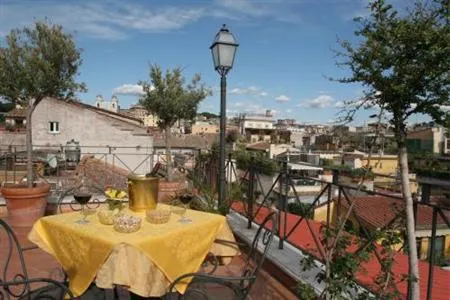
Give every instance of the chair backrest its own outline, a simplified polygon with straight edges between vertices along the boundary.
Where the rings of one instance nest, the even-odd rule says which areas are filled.
[[[2,267],[0,277],[0,283],[15,280],[21,280],[25,282],[19,289],[15,290],[10,289],[8,286],[0,286],[0,299],[9,299],[11,295],[14,298],[18,298],[30,292],[30,285],[28,282],[29,278],[27,272],[22,248],[16,235],[10,226],[2,219],[0,219],[0,253],[6,252],[6,256],[1,257],[4,262]],[[12,258],[15,252],[19,257],[19,266],[18,273],[12,276],[8,272],[10,265],[12,265]],[[5,239],[7,243],[3,243]]]
[[[267,254],[270,248],[275,233],[276,223],[276,216],[275,212],[270,212],[264,219],[260,225],[255,235],[249,251],[247,255],[247,259],[243,270],[242,277],[251,277],[256,278],[256,276],[263,264]],[[241,282],[242,288],[248,293],[251,287],[255,280],[251,280],[246,282]]]

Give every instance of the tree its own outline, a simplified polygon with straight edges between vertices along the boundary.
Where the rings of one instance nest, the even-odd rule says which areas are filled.
[[[142,81],[138,83],[143,86],[145,94],[140,98],[140,103],[148,112],[156,114],[159,118],[158,127],[165,131],[167,170],[167,180],[171,182],[172,176],[171,168],[172,164],[170,142],[171,132],[171,128],[179,119],[189,120],[193,120],[196,116],[198,106],[200,102],[210,94],[210,92],[201,81],[200,74],[195,74],[189,84],[185,84],[185,78],[183,77],[181,68],[169,69],[164,74],[158,65],[151,65],[149,75],[151,81]]]
[[[65,99],[73,97],[76,92],[86,90],[85,85],[75,82],[75,78],[78,74],[78,69],[82,62],[80,51],[77,47],[71,35],[64,32],[62,26],[49,24],[42,22],[36,22],[33,27],[26,27],[22,29],[13,29],[6,37],[6,45],[0,48],[0,95],[14,103],[19,103],[27,107],[26,124],[27,164],[27,183],[29,188],[33,185],[32,160],[32,130],[31,117],[34,110],[45,97],[53,97],[59,99]]]
[[[399,16],[396,10],[383,0],[374,0],[369,6],[371,12],[370,17],[355,19],[360,26],[354,34],[361,39],[355,46],[347,41],[338,41],[344,50],[337,54],[344,60],[337,63],[349,68],[352,74],[348,77],[337,80],[344,83],[362,83],[365,88],[365,98],[350,104],[353,108],[347,116],[352,120],[355,111],[361,108],[377,108],[382,112],[390,113],[389,120],[392,125],[398,148],[403,196],[406,203],[408,245],[416,245],[414,222],[413,202],[410,190],[406,140],[407,131],[406,122],[409,116],[418,113],[427,115],[439,124],[448,125],[450,121],[450,113],[444,109],[449,106],[450,56],[450,47],[449,4],[448,0],[434,0],[425,4],[418,2],[411,8],[406,16]],[[420,299],[418,260],[416,247],[412,246],[409,250],[409,260],[411,291],[413,299]]]

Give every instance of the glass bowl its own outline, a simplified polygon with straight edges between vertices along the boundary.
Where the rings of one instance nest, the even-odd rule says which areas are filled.
[[[119,212],[119,210],[101,210],[97,212],[97,216],[100,223],[104,225],[113,225],[114,221],[114,218],[120,215]]]
[[[114,229],[118,232],[125,233],[130,233],[135,232],[139,230],[141,226],[141,218],[137,217],[138,216],[124,215],[119,215],[114,218],[113,225]]]
[[[147,219],[150,223],[157,224],[161,224],[166,223],[169,221],[171,213],[171,211],[169,210],[155,209],[157,210],[147,210],[146,213]]]

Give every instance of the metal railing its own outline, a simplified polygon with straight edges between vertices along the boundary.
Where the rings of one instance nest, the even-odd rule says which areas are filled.
[[[316,235],[308,218],[301,216],[295,224],[288,230],[287,223],[288,211],[287,207],[289,195],[293,193],[295,203],[301,203],[302,196],[297,192],[295,181],[299,179],[320,183],[323,187],[304,214],[306,217],[315,211],[321,198],[326,197],[326,216],[325,223],[327,227],[332,226],[331,215],[331,202],[336,201],[337,216],[341,216],[341,204],[351,209],[353,201],[353,192],[363,193],[367,195],[388,197],[392,199],[403,200],[403,197],[384,192],[365,190],[360,187],[340,183],[340,170],[334,170],[331,182],[307,176],[293,176],[289,171],[287,161],[281,162],[279,172],[273,175],[274,180],[269,189],[265,191],[261,183],[260,175],[251,161],[249,169],[243,170],[245,175],[238,177],[235,164],[230,155],[227,162],[228,174],[234,174],[240,186],[245,186],[243,200],[247,206],[245,213],[249,229],[262,208],[271,209],[271,204],[269,199],[273,200],[273,192],[276,192],[278,207],[278,222],[277,235],[279,239],[279,249],[283,249],[285,242],[297,247],[288,240],[304,221],[309,230],[322,259],[325,259],[320,242],[320,237]],[[432,289],[433,277],[436,260],[435,246],[438,215],[443,220],[446,226],[450,229],[450,221],[445,213],[449,208],[441,207],[429,201],[431,188],[429,185],[422,189],[422,202],[415,198],[414,203],[415,222],[417,219],[417,210],[418,204],[432,209],[432,218],[430,244],[428,255],[429,269],[427,280],[427,289],[426,300],[432,299]],[[376,242],[373,236],[365,226],[361,218],[353,208],[351,215],[358,224],[362,233],[367,239],[367,245]],[[404,211],[400,211],[390,220],[386,220],[385,225],[379,230],[385,230],[398,220],[405,217]],[[263,193],[262,201],[256,201],[254,192],[258,189]],[[379,263],[381,258],[375,251],[375,255]],[[409,280],[407,294],[408,300],[410,293]],[[227,179],[228,183],[232,182],[229,175]]]
[[[100,191],[110,185],[116,185],[112,182],[119,177],[122,188],[126,188],[126,173],[139,173],[144,174],[149,173],[158,162],[165,164],[165,151],[145,147],[117,146],[77,146],[78,159],[74,159],[73,152],[75,148],[70,146],[33,145],[33,159],[35,174],[42,180],[51,184],[53,194],[62,192],[71,171],[72,175],[83,176],[78,173],[96,173],[94,182]],[[26,147],[22,145],[0,145],[0,179],[2,184],[17,183],[26,177]],[[184,151],[172,150],[172,158],[178,153],[185,156],[183,160],[173,159],[174,165],[178,167],[192,168],[198,155],[198,151]],[[90,159],[95,162],[96,168],[87,169],[83,162]]]

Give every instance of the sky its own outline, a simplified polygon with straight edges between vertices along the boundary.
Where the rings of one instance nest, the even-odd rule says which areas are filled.
[[[108,101],[115,94],[119,99],[121,108],[127,108],[137,102],[143,90],[136,82],[149,79],[149,64],[159,64],[163,69],[182,67],[187,81],[196,73],[201,74],[203,82],[213,90],[213,95],[202,102],[199,111],[219,113],[219,76],[214,70],[209,47],[222,24],[226,24],[239,43],[234,65],[227,78],[227,115],[232,116],[238,113],[262,113],[269,108],[277,118],[292,118],[301,123],[328,123],[336,120],[344,101],[355,100],[362,96],[363,87],[356,84],[346,84],[330,81],[328,77],[339,78],[348,75],[348,71],[336,65],[335,50],[341,50],[336,40],[341,39],[357,42],[353,32],[358,28],[353,18],[368,15],[367,0],[207,0],[78,1],[48,0],[44,1],[0,0],[0,44],[4,42],[5,35],[12,29],[30,25],[37,20],[48,20],[54,23],[62,24],[65,30],[73,34],[77,44],[82,50],[83,63],[77,80],[87,85],[89,92],[77,95],[82,101],[94,105],[96,95],[101,95]],[[363,123],[372,112],[361,113],[357,123]],[[411,0],[392,0],[394,5],[403,6]]]

